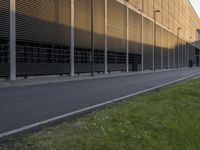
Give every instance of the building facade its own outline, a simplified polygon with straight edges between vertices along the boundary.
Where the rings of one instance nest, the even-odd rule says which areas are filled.
[[[17,76],[22,76],[64,74],[69,74],[73,76],[76,73],[103,72],[105,73],[113,71],[139,71],[165,69],[194,67],[200,65],[200,46],[199,42],[200,36],[200,20],[188,0],[53,0],[49,1],[43,0],[34,1],[24,0],[0,0],[0,77],[10,77],[11,80],[15,80]]]

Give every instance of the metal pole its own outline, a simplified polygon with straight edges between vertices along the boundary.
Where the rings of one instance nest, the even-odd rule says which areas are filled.
[[[161,29],[161,31],[162,37],[161,35],[162,39],[161,37],[162,42],[160,43],[162,43],[161,50],[161,69],[163,69],[163,44],[164,46],[163,42],[164,44],[163,36],[164,38],[163,33],[163,29]]]
[[[141,32],[142,36],[142,42],[141,40],[142,44],[142,65],[141,70],[143,73],[144,69],[144,45],[143,32],[143,20],[144,22],[143,18],[143,14],[142,17],[142,34]]]
[[[107,0],[105,0],[105,48],[104,55],[105,59],[104,57],[105,68],[104,73],[107,74],[108,72],[108,71],[107,67],[108,69],[107,64],[108,64],[107,57],[108,44],[107,40],[108,42],[108,35],[107,37],[108,33],[108,29],[107,26],[108,18],[107,20],[108,15],[107,17],[108,13],[107,15]]]
[[[189,40],[189,66],[190,68],[191,58],[191,40],[190,39],[192,39],[192,37],[190,37]]]
[[[70,73],[71,76],[74,76],[74,0],[71,0],[71,40],[70,55],[70,63],[71,67],[69,68],[71,68]]]
[[[91,76],[94,76],[94,11],[93,13],[94,9],[94,0],[91,0]]]
[[[10,80],[16,80],[16,0],[10,0]]]
[[[141,53],[142,53],[141,56],[141,70],[143,73],[144,69],[144,50],[143,37],[143,16],[142,12],[144,11],[143,8],[144,10],[143,1],[143,0],[142,1],[141,5],[142,4],[141,8],[142,7],[141,9],[137,9],[141,12],[142,21],[141,19],[141,25],[142,23],[141,28],[141,50],[142,48]]]
[[[143,37],[143,23],[144,19],[143,21],[144,17],[143,19],[143,14],[141,14],[142,20],[142,21],[141,25],[142,23],[141,27],[142,25],[141,32],[141,40],[142,44],[141,42],[142,46],[142,57],[141,55],[142,59],[141,62],[142,60],[141,64],[142,62],[141,66],[141,70],[143,73],[144,69],[144,44],[143,40],[144,42]],[[140,11],[143,12],[144,12],[144,5],[143,0],[142,1],[142,7]]]
[[[126,72],[129,72],[129,9],[127,6],[127,33],[126,46]]]
[[[182,28],[177,28],[177,70],[179,67],[179,30]]]
[[[177,35],[177,56],[176,54],[177,58],[177,70],[179,67],[179,46],[178,33]]]
[[[153,1],[153,20],[154,18],[153,27],[153,71],[155,71],[155,59],[154,61],[155,57],[155,29],[156,31],[155,26],[155,19],[156,21],[155,14],[155,6],[154,2],[155,4],[154,0]]]

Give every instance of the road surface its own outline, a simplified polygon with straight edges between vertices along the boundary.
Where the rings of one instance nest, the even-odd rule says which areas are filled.
[[[171,82],[181,79],[200,74],[200,68],[194,68],[192,69],[183,69],[163,72],[149,73],[140,74],[117,77],[113,77],[88,80],[75,81],[59,83],[50,83],[38,85],[26,86],[14,87],[0,88],[0,138],[18,132],[37,126],[36,123],[66,114],[109,101],[115,99],[162,85]]]

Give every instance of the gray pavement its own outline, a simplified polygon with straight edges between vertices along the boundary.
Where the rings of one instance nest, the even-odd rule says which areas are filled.
[[[184,69],[167,71],[163,71],[154,73],[134,74],[129,74],[121,76],[115,76],[111,78],[98,78],[91,80],[83,80],[66,81],[55,83],[50,83],[33,85],[15,86],[0,88],[0,135],[23,127],[55,117],[65,114],[73,112],[88,107],[99,104],[135,93],[181,79],[193,76],[197,76],[200,75],[200,68],[193,68],[189,69]]]

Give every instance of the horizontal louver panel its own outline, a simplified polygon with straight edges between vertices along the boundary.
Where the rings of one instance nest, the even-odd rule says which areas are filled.
[[[90,49],[91,45],[91,33],[90,35],[91,27],[91,0],[75,0],[75,47],[84,48]]]
[[[104,39],[105,35],[104,37],[105,31],[105,1],[103,0],[94,0],[94,34],[95,32],[94,37],[94,45],[95,49],[99,49],[104,50]]]
[[[62,44],[69,45],[70,41],[70,0],[61,0],[51,1],[41,0],[37,1],[23,0],[18,0],[16,4],[16,25],[17,39],[24,40],[36,41],[50,43]]]
[[[9,0],[0,0],[0,38],[8,38],[9,36]]]
[[[129,42],[130,40],[129,45],[129,52],[133,54],[141,54],[142,44],[142,19],[141,15],[138,14],[133,11],[130,10],[129,17]]]
[[[115,0],[108,0],[108,47],[109,51],[125,52],[126,50],[126,7],[121,4]]]
[[[153,23],[149,20],[145,18],[144,17],[143,26],[143,42],[144,46],[143,44],[144,50],[144,69],[147,70],[153,69]]]

